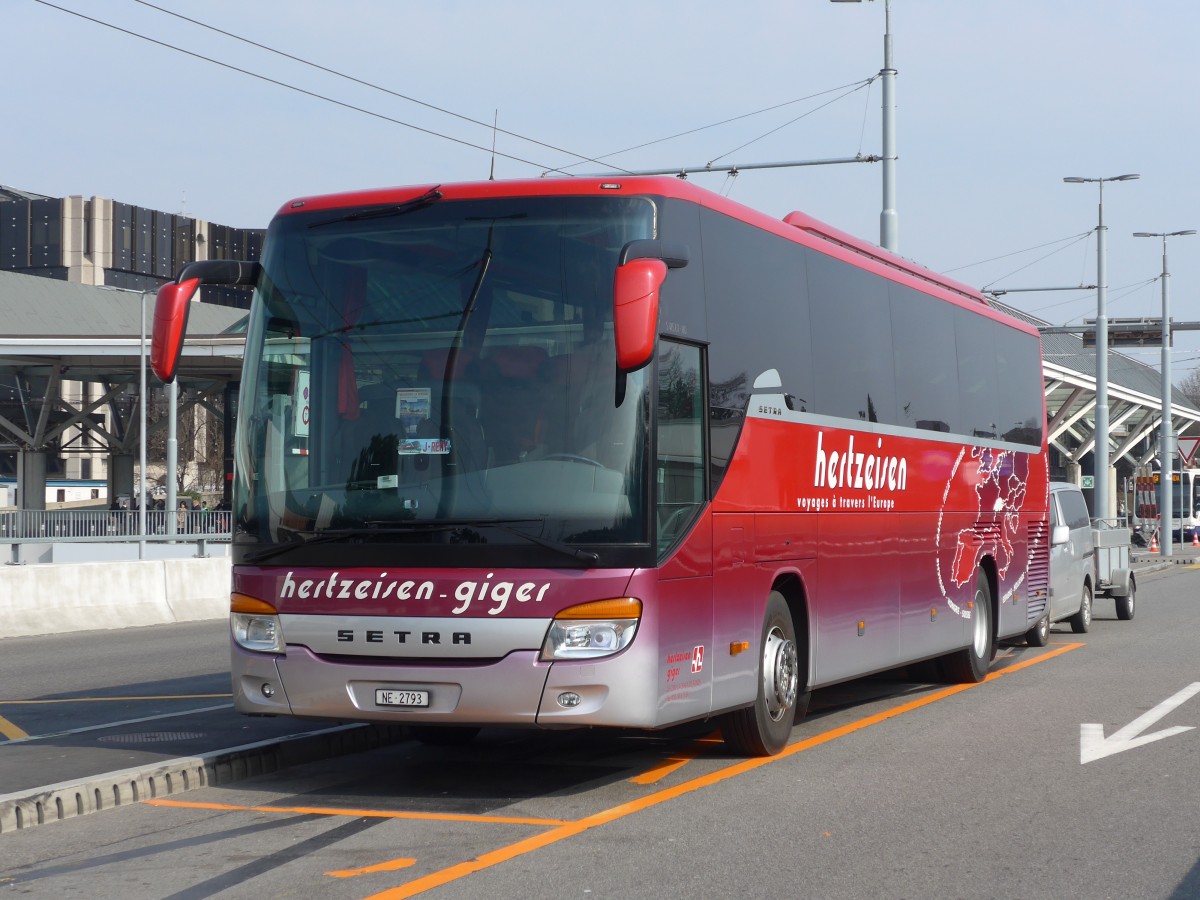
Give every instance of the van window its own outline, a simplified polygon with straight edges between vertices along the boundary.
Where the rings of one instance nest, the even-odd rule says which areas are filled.
[[[1062,511],[1067,523],[1071,529],[1084,528],[1090,527],[1090,521],[1089,514],[1081,493],[1074,491],[1064,491],[1057,494],[1062,505]]]

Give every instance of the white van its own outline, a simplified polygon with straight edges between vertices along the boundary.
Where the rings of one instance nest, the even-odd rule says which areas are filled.
[[[1068,619],[1074,633],[1085,633],[1090,630],[1094,596],[1111,596],[1116,600],[1116,616],[1122,620],[1133,619],[1136,587],[1134,576],[1128,565],[1129,536],[1127,529],[1110,529],[1094,533],[1083,493],[1075,484],[1054,482],[1050,486],[1049,510],[1050,514],[1050,592],[1048,613],[1027,633],[1028,644],[1041,647],[1048,643],[1050,624]],[[1111,566],[1112,552],[1124,549],[1124,555],[1116,558],[1125,565]],[[1097,541],[1104,545],[1103,557],[1097,555]]]

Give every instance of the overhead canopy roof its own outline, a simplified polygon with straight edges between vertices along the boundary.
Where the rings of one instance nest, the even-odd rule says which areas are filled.
[[[141,348],[143,297],[141,292],[72,283],[60,280],[0,271],[0,372],[31,374],[40,367],[67,368],[62,377],[79,381],[123,381],[138,374]],[[188,336],[180,366],[180,378],[238,380],[244,337],[241,333],[226,334],[247,315],[242,310],[196,302],[189,311]],[[147,343],[153,319],[153,296],[145,297]]]
[[[1080,336],[1063,333],[1044,333],[1042,337],[1044,382],[1049,422],[1049,442],[1075,463],[1090,454],[1095,444],[1096,351],[1094,346],[1085,346]],[[1157,434],[1162,418],[1161,373],[1157,370],[1110,349],[1108,359],[1108,392],[1110,444],[1110,464],[1115,465],[1124,458],[1136,465],[1146,465],[1157,456]],[[1172,387],[1171,417],[1174,434],[1200,434],[1200,409],[1177,388]],[[1038,327],[1051,324],[992,299],[993,306]]]

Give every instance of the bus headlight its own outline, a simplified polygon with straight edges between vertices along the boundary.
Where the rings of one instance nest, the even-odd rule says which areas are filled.
[[[541,652],[541,659],[545,661],[594,658],[615,654],[628,646],[634,639],[640,619],[642,608],[641,601],[633,598],[594,601],[565,609],[556,615],[548,630]]]
[[[264,601],[234,592],[231,596],[231,612],[230,617],[231,631],[234,641],[241,647],[250,651],[280,654],[284,653],[284,645],[279,617],[274,607]]]

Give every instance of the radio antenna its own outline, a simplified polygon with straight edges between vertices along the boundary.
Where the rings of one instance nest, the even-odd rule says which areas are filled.
[[[492,152],[489,176],[489,181],[494,181],[495,158],[496,140],[498,124],[498,109],[496,109],[494,113],[493,138]]]

